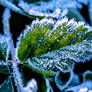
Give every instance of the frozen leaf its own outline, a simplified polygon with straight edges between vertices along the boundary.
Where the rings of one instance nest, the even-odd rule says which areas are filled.
[[[67,72],[65,73],[61,72],[57,72],[56,76],[55,77],[55,81],[56,85],[60,90],[61,91],[62,91],[67,88],[78,85],[80,82],[79,81],[79,77],[71,71],[72,72]],[[75,82],[75,80],[76,80],[76,81]]]
[[[32,9],[33,11],[37,11],[45,13],[47,12],[48,13],[52,12],[50,11],[55,12],[53,11],[59,8],[60,9],[70,8],[68,7],[76,8],[76,1],[75,0],[71,0],[67,1],[68,0],[61,0],[63,1],[59,0],[55,0],[57,1],[51,0],[50,0],[46,2],[44,0],[36,2],[37,1],[33,2],[29,2],[29,4],[27,1],[23,0],[22,1],[20,0],[19,4],[18,5],[25,11],[29,9]],[[70,4],[71,2],[71,6]],[[47,7],[47,5],[48,5],[48,6]]]
[[[12,77],[8,75],[10,74],[9,67],[6,65],[0,65],[0,92],[14,92],[13,84],[12,81]]]
[[[5,36],[0,35],[0,60],[6,61],[7,53],[7,48],[8,46],[7,41]]]
[[[30,65],[28,64],[24,65],[27,67],[31,70],[33,70],[33,71],[42,75],[45,77],[47,76],[51,76],[55,75],[55,72],[54,72],[50,70],[48,71],[46,70],[42,67],[37,67],[37,65],[33,63],[34,64],[30,63]],[[28,61],[30,61],[29,59]],[[41,68],[42,68],[42,69],[41,70]]]
[[[76,92],[90,92],[92,89],[92,82],[85,82],[77,86],[73,87],[70,88],[65,90],[65,92],[71,92],[69,91]]]
[[[24,33],[24,34],[21,39],[19,43],[19,47],[17,51],[18,52],[17,55],[19,60],[23,62],[26,61],[28,62],[30,67],[34,70],[38,72],[39,71],[44,75],[45,71],[48,72],[52,71],[55,72],[59,69],[59,70],[64,71],[71,70],[73,67],[74,62],[85,62],[86,60],[90,60],[92,56],[92,41],[91,37],[92,33],[90,30],[89,26],[85,26],[83,22],[78,22],[78,23],[74,20],[73,19],[69,20],[66,18],[62,18],[64,19],[57,21],[55,24],[55,21],[50,19],[45,19],[38,21],[40,20],[33,21],[31,27],[27,28],[27,29]],[[26,59],[30,58],[30,60],[28,60]],[[43,70],[44,72],[42,72]]]
[[[0,64],[0,73],[9,74],[10,73],[9,68],[7,65]]]
[[[14,92],[13,84],[10,76],[0,85],[0,92]]]
[[[45,3],[45,0],[43,0],[37,1],[39,0],[32,2],[33,1],[28,2],[24,0],[21,1],[21,0],[20,1],[18,5],[19,7],[23,9],[26,13],[30,15],[34,15],[38,17],[39,15],[40,17],[38,18],[44,17],[48,17],[57,18],[67,16],[68,17],[69,15],[69,18],[76,18],[76,20],[79,19],[77,20],[85,21],[83,17],[80,13],[77,8],[80,7],[78,5],[79,3],[77,1],[73,0],[67,0],[69,1],[65,0],[47,0]],[[81,3],[80,6],[82,7]]]
[[[73,75],[72,71],[71,73],[69,72],[65,73],[57,72],[57,73],[55,77],[55,82],[57,86],[61,91],[67,87],[71,81],[73,76]]]

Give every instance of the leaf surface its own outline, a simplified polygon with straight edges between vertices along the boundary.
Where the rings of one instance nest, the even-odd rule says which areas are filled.
[[[55,72],[59,70],[61,71],[65,71],[73,69],[73,64],[76,62],[84,62],[90,60],[92,56],[92,40],[91,38],[92,32],[87,25],[86,27],[83,22],[78,22],[78,23],[72,19],[70,20],[69,20],[66,18],[65,18],[60,21],[57,21],[54,25],[54,21],[53,20],[45,19],[39,21],[39,20],[34,21],[28,31],[27,29],[24,35],[20,41],[19,47],[18,50],[18,56],[19,60],[23,62],[26,61],[26,59],[27,61],[30,67],[34,69],[38,72],[39,70],[43,75],[46,73],[44,72],[42,73],[42,71],[47,71],[46,72],[51,71]],[[27,60],[28,58],[30,58],[30,60]]]

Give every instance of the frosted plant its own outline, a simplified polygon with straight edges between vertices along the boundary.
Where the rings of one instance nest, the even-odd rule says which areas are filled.
[[[36,19],[36,17],[40,18],[49,17],[56,18],[54,19],[60,18],[66,16],[70,18],[74,18],[78,20],[81,20],[86,22],[82,15],[81,14],[78,9],[81,9],[82,7],[82,6],[81,2],[85,4],[88,4],[89,0],[84,0],[84,3],[83,0],[67,0],[69,1],[65,0],[54,0],[56,1],[52,0],[47,0],[47,2],[44,1],[46,0],[36,0],[38,1],[34,0],[36,1],[22,0],[18,0],[14,1],[17,3],[17,7],[15,4],[11,3],[10,2],[6,0],[7,1],[1,0],[0,0],[0,4],[4,6],[9,8],[14,11],[21,14],[33,19]],[[90,9],[89,7],[89,11],[92,11],[90,10],[91,8]],[[91,5],[89,6],[91,7]],[[91,3],[91,0],[90,1]],[[91,13],[90,14],[91,16]]]
[[[30,3],[26,2],[28,1],[22,0],[23,1],[19,0],[18,6],[24,10],[24,11],[30,15],[43,16],[47,17],[58,18],[66,16],[70,17],[74,18],[73,17],[77,19],[78,20],[80,20],[85,21],[85,20],[81,15],[79,11],[78,12],[77,8],[82,8],[82,5],[75,0],[67,0],[69,1],[65,0],[54,0],[56,1],[52,0],[48,0],[47,2],[41,1],[36,2],[36,1],[33,3],[32,4],[29,0]],[[72,14],[72,15],[69,14],[73,13]],[[76,9],[76,13],[75,11]]]
[[[57,92],[57,90],[62,92],[66,92],[70,91],[79,92],[87,91],[91,92],[92,90],[92,86],[91,88],[92,82],[92,61],[91,63],[92,57],[92,28],[89,26],[84,18],[84,14],[83,17],[80,12],[86,7],[84,6],[88,7],[88,11],[89,13],[88,15],[90,20],[90,24],[92,19],[91,17],[92,9],[91,10],[92,4],[92,0],[0,0],[0,92],[53,92]],[[26,28],[24,30],[24,28],[26,24]],[[19,33],[21,35],[18,37]],[[17,43],[15,42],[18,41]]]
[[[65,71],[70,70],[73,68],[73,64],[76,62],[85,62],[86,60],[90,60],[92,57],[92,50],[91,29],[88,25],[87,27],[83,22],[76,22],[74,19],[68,20],[68,18],[63,18],[55,23],[54,20],[50,19],[46,19],[33,21],[33,22],[30,27],[28,31],[23,33],[25,33],[25,36],[20,39],[18,47],[19,46],[17,51],[18,53],[17,55],[19,60],[23,62],[27,62],[30,68],[31,68],[37,72],[41,73],[46,76],[54,75],[52,74],[59,70],[61,71]],[[29,58],[31,59],[28,59]]]

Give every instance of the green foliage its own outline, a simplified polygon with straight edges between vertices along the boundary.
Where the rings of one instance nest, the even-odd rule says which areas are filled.
[[[49,71],[44,70],[40,69],[37,67],[31,64],[30,65],[30,66],[26,64],[24,64],[23,67],[26,67],[33,70],[33,71],[42,75],[45,77],[47,76],[51,76],[55,75],[55,72]]]
[[[0,0],[0,12],[1,10],[0,15],[2,18],[0,17],[0,33],[2,33],[2,35],[0,35],[0,92],[34,92],[71,92],[69,91],[77,92],[92,91],[92,61],[91,63],[92,57],[92,29],[89,25],[91,25],[92,23],[91,19],[92,20],[91,16],[92,10],[91,5],[92,7],[92,1],[90,0]],[[24,29],[24,25],[28,25],[30,23],[32,24],[26,27],[23,33],[22,30]],[[21,36],[18,41],[18,44],[16,44],[17,38],[19,35]],[[83,24],[85,23],[87,24],[87,22],[90,24],[88,25]],[[88,14],[87,18],[84,16]],[[5,8],[4,12],[3,13],[4,6]],[[77,22],[79,21],[84,21],[84,22]],[[86,71],[84,70],[90,70],[88,71],[84,72]],[[88,12],[87,10],[83,9],[88,9]],[[13,12],[10,11],[12,10]]]
[[[18,58],[22,61],[28,60],[27,59],[28,57],[33,58],[31,57],[36,57],[46,53],[50,51],[54,51],[60,48],[70,45],[78,43],[85,39],[84,36],[85,36],[85,32],[89,31],[88,30],[88,28],[83,25],[78,25],[81,23],[77,24],[74,20],[67,21],[69,20],[65,19],[62,19],[60,25],[59,22],[61,21],[59,21],[55,24],[55,26],[53,21],[52,19],[52,24],[47,22],[49,22],[49,19],[48,21],[44,21],[46,19],[40,21],[39,20],[37,24],[35,23],[32,25],[33,27],[29,29],[25,36],[26,37],[23,37],[19,46],[18,53]],[[54,24],[54,28],[52,29],[53,26]],[[42,23],[41,23],[42,21],[44,22]],[[65,22],[63,21],[65,20]],[[76,24],[73,24],[74,23]]]
[[[47,52],[48,47],[50,43],[52,40],[53,40],[52,38],[50,42],[48,40],[46,40],[50,38],[47,36],[50,31],[51,31],[53,24],[54,23],[47,23],[45,24],[47,25],[38,23],[36,26],[34,23],[34,27],[32,29],[28,29],[31,30],[27,32],[29,33],[27,33],[25,38],[22,38],[21,42],[20,47],[18,50],[18,56],[21,61],[23,61],[27,60],[27,59],[30,53],[30,57],[38,56]],[[26,56],[24,58],[21,56]],[[46,42],[48,41],[49,43]]]
[[[91,32],[88,27],[89,26],[85,26],[83,22],[78,22],[78,23],[72,19],[70,20],[66,19],[68,18],[63,18],[65,19],[60,20],[55,23],[54,24],[54,20],[48,19],[44,19],[39,21],[39,20],[34,21],[26,32],[24,32],[24,35],[20,41],[19,47],[18,50],[18,57],[20,61],[24,62],[24,61],[28,62],[29,67],[33,69],[35,71],[41,73],[46,76],[50,75],[52,75],[48,73],[52,73],[50,71],[54,72],[59,71],[57,70],[64,71],[71,70],[73,67],[74,61],[77,62],[85,62],[85,61],[90,59],[91,57],[92,40],[90,38]],[[29,58],[30,58],[30,60],[26,60]],[[90,50],[87,49],[89,48]]]

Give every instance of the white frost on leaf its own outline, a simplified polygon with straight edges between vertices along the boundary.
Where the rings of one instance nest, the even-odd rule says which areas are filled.
[[[92,46],[92,41],[88,41],[84,40],[84,41],[75,45],[73,45],[61,48],[57,50],[52,52],[48,52],[47,54],[44,54],[38,57],[33,57],[30,62],[29,64],[30,66],[30,63],[34,64],[37,68],[38,66],[40,70],[40,67],[42,71],[42,69],[46,70],[50,70],[57,69],[57,68],[62,71],[64,71],[71,70],[73,67],[74,62],[84,62],[90,60],[92,57],[92,48],[91,50]],[[90,47],[90,51],[89,49]],[[49,62],[50,61],[52,62]]]
[[[73,19],[69,19],[65,17],[60,20],[56,21],[54,21],[51,19],[45,19],[33,21],[32,25],[30,27],[31,30],[28,31],[35,31],[31,29],[33,29],[38,27],[39,28],[45,25],[46,27],[47,27],[46,32],[49,27],[46,26],[51,26],[53,27],[47,32],[49,33],[45,35],[44,33],[43,38],[40,36],[36,43],[34,52],[34,54],[36,50],[40,48],[40,45],[42,45],[46,42],[44,39],[45,39],[47,35],[48,38],[53,36],[52,40],[53,39],[55,38],[54,42],[50,44],[51,45],[47,47],[47,52],[41,54],[37,56],[35,56],[35,55],[31,57],[32,56],[27,57],[27,59],[30,58],[30,62],[28,59],[28,64],[32,67],[34,66],[36,69],[50,71],[57,71],[59,69],[61,71],[67,71],[73,69],[73,66],[75,62],[84,62],[89,61],[92,57],[92,40],[90,35],[92,34],[90,28],[83,23],[85,22],[77,22]],[[56,46],[58,46],[54,48],[56,49],[53,49],[55,45]],[[38,31],[40,30],[35,29]],[[42,41],[44,40],[44,43]],[[62,44],[66,43],[65,44],[65,45]],[[60,39],[58,38],[61,37]],[[49,48],[49,52],[48,50]],[[56,41],[58,42],[55,42]],[[39,47],[36,47],[37,46]],[[51,49],[53,50],[50,50]]]
[[[40,15],[40,16],[44,16],[48,17],[49,16],[54,17],[52,16],[59,17],[61,14],[62,17],[66,15],[68,12],[68,10],[66,9],[73,7],[71,8],[76,8],[77,6],[77,4],[75,0],[68,0],[70,1],[64,0],[51,0],[47,2],[41,1],[33,3],[29,3],[25,2],[23,0],[19,2],[18,6],[22,8],[23,10],[29,14]]]
[[[77,86],[71,87],[65,90],[65,92],[71,92],[69,91],[78,92],[88,92],[92,91],[92,82],[88,81],[90,82],[84,82],[81,84]]]

